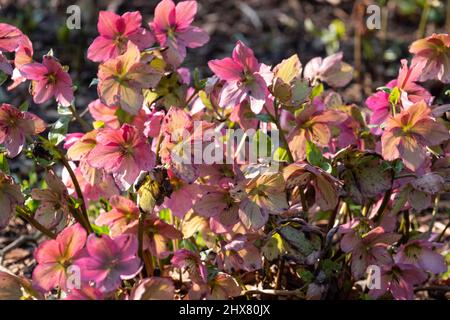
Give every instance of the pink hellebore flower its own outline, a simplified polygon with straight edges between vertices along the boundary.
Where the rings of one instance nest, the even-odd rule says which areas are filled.
[[[367,98],[365,102],[367,106],[372,112],[370,116],[370,124],[376,126],[374,130],[376,134],[381,134],[382,132],[380,125],[386,121],[390,117],[392,107],[389,101],[389,93],[382,91],[378,91]],[[390,84],[393,82],[391,80]],[[387,86],[389,87],[389,83]]]
[[[0,143],[4,144],[7,151],[8,156],[12,158],[18,155],[22,150],[25,143],[25,139],[26,135],[35,135],[44,131],[46,126],[43,120],[31,113],[27,112],[22,112],[18,109],[8,104],[2,104],[0,107]]]
[[[215,75],[226,82],[222,90],[219,104],[223,107],[234,107],[248,98],[250,103],[250,108],[255,114],[259,114],[262,110],[269,92],[267,87],[272,81],[273,75],[268,66],[258,62],[254,55],[253,51],[240,41],[238,41],[233,51],[232,56],[219,60],[212,60],[208,62],[208,65]]]
[[[306,151],[307,141],[313,142],[321,147],[327,147],[331,140],[332,136],[332,127],[337,127],[343,123],[348,117],[345,113],[331,109],[326,109],[322,102],[316,99],[310,104],[306,105],[302,112],[298,113],[295,117],[292,117],[292,122],[293,128],[287,138],[289,145],[296,160],[303,160],[306,156]]]
[[[433,250],[442,245],[424,240],[412,240],[407,243],[401,246],[395,257],[395,261],[398,263],[407,264],[412,264],[425,271],[429,271],[435,274],[440,274],[447,271],[447,265],[443,256]]]
[[[344,87],[352,80],[353,76],[353,68],[349,65],[342,61],[343,57],[343,52],[338,52],[323,59],[319,57],[314,58],[306,64],[304,71],[304,78],[309,79],[314,85],[317,80],[325,82],[333,87]]]
[[[401,158],[408,169],[415,171],[423,164],[426,158],[426,146],[434,146],[439,144],[450,138],[449,130],[442,124],[435,121],[432,117],[431,110],[423,100],[411,106],[387,121],[385,130],[382,136],[382,155],[385,160],[393,160]]]
[[[107,128],[116,129],[120,128],[120,122],[116,114],[120,107],[114,106],[108,106],[102,103],[100,99],[96,100],[91,102],[88,106],[89,111],[94,120],[98,122],[102,122],[104,127]]]
[[[205,266],[202,262],[198,254],[186,249],[180,249],[175,252],[171,260],[172,266],[182,269],[187,269],[193,281],[197,283],[203,283],[207,282],[207,270]]]
[[[401,100],[403,108],[407,108],[413,104],[419,102],[423,100],[428,104],[432,103],[433,99],[432,95],[424,88],[416,83],[419,81],[421,75],[423,70],[424,64],[423,62],[413,64],[409,67],[406,59],[401,59],[401,66],[395,86],[399,88],[401,92]]]
[[[433,79],[437,79],[445,83],[450,83],[450,34],[433,34],[433,35],[423,39],[418,40],[412,43],[410,47],[410,52],[415,55],[413,59],[413,63],[425,62],[424,68],[421,71],[420,81],[424,81]]]
[[[152,137],[154,138],[158,137],[161,129],[161,123],[164,116],[164,111],[154,109],[150,109],[145,106],[134,116],[131,124],[138,128],[138,130],[143,132],[146,137]],[[103,124],[105,128],[117,129],[120,128],[120,122],[116,112],[120,109],[114,106],[110,107],[107,106],[98,99],[89,104],[88,108],[90,113],[95,120]]]
[[[76,224],[65,229],[58,235],[56,239],[42,242],[35,252],[35,257],[38,264],[33,273],[33,281],[42,291],[49,291],[54,288],[59,287],[63,290],[67,290],[68,268],[72,266],[74,261],[82,251],[86,241],[87,233],[80,224]]]
[[[107,199],[120,193],[120,192],[111,174],[108,174],[102,170],[93,168],[84,162],[80,162],[80,165],[77,167],[70,161],[71,168],[72,167],[79,184],[82,191],[83,197],[86,203],[99,200],[100,197]],[[67,188],[69,194],[77,199],[77,194],[71,178],[66,168],[64,168],[62,172],[62,179]],[[86,180],[86,175],[82,171],[81,164],[86,164],[85,166],[90,168],[90,171],[96,171],[94,182]]]
[[[151,215],[144,221],[144,226],[143,249],[148,251],[159,259],[167,258],[171,253],[168,244],[172,242],[172,240],[183,238],[183,234],[172,225],[163,221],[155,215]],[[136,219],[121,230],[125,233],[138,234],[139,223],[138,219]]]
[[[186,56],[186,48],[195,48],[200,47],[209,41],[209,37],[207,33],[199,27],[191,26],[194,18],[197,12],[197,1],[180,1],[177,5],[171,0],[163,0],[156,6],[154,16],[154,21],[149,24],[154,32],[161,46],[168,46],[168,56],[170,63],[176,66],[180,64]]]
[[[33,49],[32,44],[28,37],[21,32],[17,27],[4,23],[0,23],[0,70],[12,76],[13,83],[7,89],[11,90],[26,80],[20,72],[21,67],[24,65],[32,62]],[[3,52],[15,52],[14,63],[14,71],[10,62],[3,54]]]
[[[0,230],[7,226],[9,221],[15,212],[16,206],[24,202],[24,198],[22,194],[20,189],[20,185],[14,183],[13,179],[9,176],[0,171]]]
[[[361,236],[356,228],[358,227],[358,222],[353,221],[349,223],[341,226],[339,232],[344,235],[341,241],[341,248],[345,253],[352,252],[352,262],[351,266],[352,274],[356,280],[363,277],[369,265],[383,265],[392,263],[393,260],[387,249],[391,245],[400,239],[400,235],[393,233],[386,233],[382,227],[377,227],[366,233]]]
[[[386,265],[382,267],[381,278],[381,288],[379,289],[374,288],[369,291],[369,295],[374,298],[377,298],[383,295],[389,291],[396,300],[412,300],[414,297],[414,290],[413,286],[424,282],[428,278],[425,272],[413,265],[407,264],[394,264],[392,265]]]
[[[101,213],[94,223],[101,226],[106,225],[109,227],[111,236],[117,236],[123,233],[125,228],[131,223],[138,220],[140,212],[139,209],[134,202],[128,199],[121,196],[114,196],[110,198],[109,202],[112,208],[110,211]]]
[[[138,114],[143,105],[144,99],[142,90],[156,86],[161,78],[160,72],[151,67],[148,63],[141,61],[141,53],[136,45],[129,41],[125,52],[115,58],[108,60],[99,66],[98,76],[99,80],[97,88],[98,94],[102,102],[111,107],[120,107],[125,111],[134,115]]]
[[[121,54],[123,54],[126,48],[128,41],[132,42],[141,50],[151,47],[154,42],[154,38],[152,34],[143,28],[141,27],[142,19],[141,13],[137,11],[133,12],[127,12],[121,16],[109,11],[100,11],[97,27],[100,34],[93,42],[88,49],[87,56],[90,60],[97,62],[103,62],[109,59],[114,58]]]
[[[0,23],[0,52],[11,52],[15,51],[22,41],[22,40],[24,36],[22,32],[16,27],[5,23]]]
[[[125,234],[112,239],[107,235],[98,236],[92,233],[88,238],[86,246],[87,252],[87,256],[79,258],[75,264],[80,267],[81,271],[82,280],[87,282],[94,281],[97,288],[104,292],[109,292],[118,288],[122,280],[132,279],[141,271],[141,260],[136,256],[138,247],[138,243],[136,237],[130,234]]]
[[[44,56],[42,64],[40,63],[30,63],[23,66],[20,70],[21,74],[27,79],[32,81],[32,91],[34,102],[38,104],[41,104],[47,101],[53,96],[59,104],[63,106],[68,106],[72,103],[74,96],[72,86],[72,81],[69,75],[55,58],[51,56]]]
[[[146,171],[151,170],[155,163],[155,156],[150,146],[144,136],[133,126],[125,124],[119,129],[105,129],[100,131],[96,138],[97,144],[90,152],[87,158],[88,163],[95,168],[103,168],[107,173],[112,173],[114,177],[123,190],[127,190],[135,181],[139,175],[141,171]]]
[[[386,86],[391,89],[397,88],[400,89],[401,95],[400,101],[403,108],[408,108],[413,104],[424,100],[428,104],[432,103],[433,98],[428,91],[416,83],[419,79],[423,68],[423,63],[419,64],[414,64],[409,68],[406,58],[401,61],[401,67],[399,71],[398,78],[389,82]],[[383,91],[379,91],[369,97],[366,101],[367,105],[373,112],[370,118],[370,124],[379,126],[389,118],[392,108],[389,98],[389,93]],[[376,134],[381,134],[383,130],[379,127],[375,131]]]

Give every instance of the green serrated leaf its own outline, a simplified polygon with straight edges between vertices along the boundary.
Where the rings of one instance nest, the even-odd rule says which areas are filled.
[[[5,153],[0,153],[0,170],[5,173],[9,174],[10,172],[9,166],[6,155]]]
[[[273,157],[274,160],[280,162],[284,162],[289,160],[289,156],[286,148],[282,147],[278,147],[275,151]]]
[[[64,141],[65,137],[67,133],[69,124],[72,118],[71,116],[62,116],[53,124],[52,125],[49,133],[48,136],[49,141],[56,146],[57,145]]]
[[[7,74],[3,73],[5,72],[0,71],[0,86],[4,84],[4,83],[8,78]]]
[[[26,101],[24,102],[19,106],[19,110],[23,112],[27,112],[29,108],[29,103]]]
[[[319,148],[312,142],[308,140],[306,142],[306,156],[307,160],[310,164],[315,166],[320,167],[323,161],[323,156]]]

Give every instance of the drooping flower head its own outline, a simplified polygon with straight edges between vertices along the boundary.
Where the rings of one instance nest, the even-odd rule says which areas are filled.
[[[36,211],[34,218],[45,227],[49,229],[53,229],[55,228],[59,230],[63,228],[70,213],[68,197],[68,192],[62,181],[50,170],[46,175],[45,180],[47,185],[47,189],[43,189],[37,188],[33,189],[31,194],[33,199],[40,201],[38,209]]]
[[[32,91],[34,102],[38,104],[41,104],[54,97],[59,104],[63,106],[69,106],[72,102],[74,98],[72,84],[72,80],[67,72],[53,56],[45,55],[42,63],[30,63],[23,66],[20,70],[21,74],[27,79],[32,81]]]
[[[112,175],[101,169],[92,168],[88,163],[83,161],[77,168],[73,162],[69,162],[73,170],[83,195],[85,203],[88,203],[93,201],[97,201],[101,198],[108,199],[113,196],[119,194],[120,192]],[[63,168],[62,174],[62,180],[66,187],[68,192],[72,197],[77,198],[78,196],[72,179],[66,168]],[[87,167],[90,169],[83,169],[83,167]],[[85,172],[90,171],[87,175]],[[96,174],[88,174],[93,172]],[[91,177],[91,179],[87,178]]]
[[[97,89],[100,99],[108,106],[119,106],[125,111],[131,114],[136,115],[143,106],[144,98],[142,91],[145,88],[150,88],[156,86],[162,75],[146,63],[141,61],[141,53],[136,45],[129,41],[125,52],[115,58],[108,60],[99,66],[98,76],[99,80]]]
[[[99,236],[92,234],[88,237],[86,245],[87,252],[87,256],[77,259],[76,264],[81,270],[81,277],[83,282],[94,282],[96,288],[104,292],[109,292],[118,288],[122,280],[131,279],[135,277],[139,272],[141,268],[141,262],[137,255],[138,243],[137,239],[134,235],[128,234],[121,235],[115,238],[111,238],[105,235]]]
[[[286,188],[291,190],[297,187],[303,189],[312,186],[314,190],[316,203],[323,211],[332,210],[337,206],[339,200],[338,189],[338,180],[330,174],[326,172],[322,169],[311,165],[305,162],[297,162],[286,167],[283,172],[284,178],[286,182]]]
[[[385,232],[382,226],[380,226],[366,232],[363,224],[358,221],[352,221],[340,227],[339,232],[344,235],[341,241],[341,249],[345,252],[352,252],[352,262],[351,267],[352,273],[355,279],[360,279],[365,273],[369,265],[387,265],[393,262],[393,259],[387,249],[391,245],[400,239],[401,236],[398,234]]]
[[[33,273],[33,280],[37,287],[44,291],[48,291],[59,286],[63,291],[67,289],[69,275],[68,274],[69,268],[73,266],[74,261],[80,254],[86,242],[87,234],[84,228],[80,224],[76,224],[65,229],[53,240],[43,241],[35,252],[35,257],[38,264]]]
[[[196,48],[203,45],[209,41],[209,37],[207,33],[199,27],[191,26],[194,18],[197,12],[197,1],[180,1],[177,5],[171,0],[163,0],[155,7],[154,20],[150,25],[156,36],[161,46],[167,46],[169,51],[167,54],[168,61],[175,66],[179,66],[186,56],[186,48]]]
[[[119,129],[104,129],[99,132],[96,138],[97,144],[90,152],[87,159],[88,163],[95,168],[103,168],[107,173],[112,173],[116,180],[123,190],[127,190],[135,181],[142,170],[151,170],[155,162],[155,155],[151,150],[150,146],[144,136],[133,126],[125,124]]]
[[[423,39],[418,40],[412,43],[410,47],[410,52],[415,55],[413,59],[413,63],[424,63],[424,67],[421,71],[420,81],[424,81],[433,79],[437,79],[445,83],[450,83],[450,34],[433,34],[433,35]]]
[[[413,265],[409,264],[391,264],[382,266],[381,277],[381,288],[374,288],[369,291],[369,295],[374,298],[380,297],[389,291],[396,300],[413,300],[414,296],[414,285],[423,283],[428,278],[425,272]]]
[[[347,85],[352,79],[353,75],[353,68],[349,65],[342,61],[343,57],[343,52],[339,52],[323,59],[319,57],[314,58],[306,64],[303,75],[305,79],[309,79],[314,85],[318,80],[325,82],[333,87],[343,87]]]
[[[310,104],[306,105],[304,109],[294,117],[289,114],[293,120],[291,122],[293,127],[287,139],[295,160],[303,160],[306,156],[306,149],[307,141],[311,141],[321,147],[326,147],[330,142],[333,135],[331,129],[343,123],[348,117],[345,113],[331,109],[326,109],[322,102],[316,99]]]
[[[20,189],[19,185],[14,183],[13,179],[1,171],[0,172],[0,230],[6,226],[13,215],[15,211],[16,206],[23,203],[24,199]]]
[[[43,120],[29,112],[22,112],[16,108],[8,104],[2,104],[0,107],[0,143],[3,143],[8,152],[8,156],[12,158],[18,155],[22,150],[25,143],[25,137],[28,135],[35,135],[44,131],[46,126]]]
[[[248,99],[250,103],[251,110],[256,114],[261,112],[268,96],[268,91],[267,87],[272,81],[273,74],[271,72],[269,67],[263,64],[258,62],[252,50],[240,41],[238,41],[233,51],[231,59],[230,57],[219,60],[212,60],[208,62],[208,65],[215,75],[226,82],[222,90],[219,104],[223,107],[229,106],[233,107]]]
[[[114,58],[125,52],[128,41],[132,42],[141,50],[151,47],[154,42],[154,38],[152,34],[143,28],[141,27],[142,19],[141,13],[137,11],[131,12],[127,12],[120,16],[113,12],[107,11],[100,11],[97,27],[100,34],[93,42],[88,49],[87,56],[90,60],[97,62],[103,62],[109,59]]]
[[[450,138],[449,132],[444,125],[437,122],[431,117],[431,111],[423,100],[411,106],[387,121],[385,130],[382,136],[382,154],[385,160],[389,160],[402,159],[406,167],[414,171],[418,169],[424,162],[426,158],[426,146],[434,146],[439,144]]]
[[[423,240],[410,240],[409,242],[401,246],[395,257],[395,261],[398,263],[407,264],[411,264],[416,266],[424,271],[428,271],[436,274],[440,274],[447,271],[447,265],[443,256],[435,251],[434,249],[442,246],[442,244],[434,243],[429,241]]]
[[[159,259],[167,258],[170,255],[169,244],[172,240],[178,239],[182,239],[183,234],[172,225],[163,221],[163,220],[154,215],[150,215],[144,222],[144,228],[143,249],[148,250],[151,254]],[[122,229],[126,233],[138,234],[138,221],[135,220]]]
[[[175,252],[171,260],[172,265],[175,267],[187,270],[192,280],[193,281],[199,283],[203,283],[207,281],[207,271],[206,267],[202,262],[200,257],[198,254],[186,249],[180,249]]]

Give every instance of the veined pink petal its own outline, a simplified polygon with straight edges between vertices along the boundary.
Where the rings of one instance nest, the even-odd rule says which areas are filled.
[[[27,79],[32,80],[43,80],[48,72],[48,71],[47,67],[42,64],[38,63],[30,63],[21,67],[20,71],[23,76]]]
[[[247,96],[245,91],[238,87],[237,82],[229,82],[224,85],[220,94],[220,98],[219,103],[220,106],[226,108],[233,107],[239,104],[244,101]]]
[[[200,47],[207,43],[209,40],[209,36],[206,31],[198,27],[193,26],[189,26],[184,30],[180,32],[177,33],[177,36],[178,40],[182,42],[184,46],[188,47],[189,48],[195,48]]]
[[[87,237],[87,233],[85,229],[78,223],[74,225],[65,229],[58,235],[57,240],[63,250],[65,258],[72,258],[82,250],[86,242]]]
[[[176,15],[176,21],[177,29],[184,29],[191,25],[195,16],[197,12],[197,1],[182,1],[177,4],[175,9]]]
[[[209,67],[221,80],[230,81],[240,81],[243,76],[243,70],[242,66],[237,63],[231,58],[228,57],[220,60],[212,60],[207,63]]]
[[[48,101],[51,97],[55,95],[55,86],[52,84],[47,84],[45,79],[41,81],[39,81],[33,82],[33,101],[38,104],[44,103],[44,102]]]
[[[128,36],[137,33],[141,27],[142,21],[142,16],[140,12],[139,11],[136,11],[132,12],[127,12],[122,15],[121,20],[122,20],[124,25],[124,29],[122,31],[123,34]]]
[[[136,44],[139,49],[142,50],[146,49],[152,46],[155,42],[155,38],[152,33],[147,30],[143,28],[139,28],[137,32],[128,36],[128,39],[135,44]]]
[[[116,44],[110,39],[102,36],[98,36],[100,37],[95,38],[91,45],[89,47],[87,53],[87,58],[95,62],[101,62],[113,57],[119,56],[119,50]]]
[[[233,51],[232,56],[233,60],[237,63],[241,65],[241,69],[242,67],[248,72],[257,72],[259,68],[259,64],[254,55],[253,50],[252,50],[243,43],[240,41],[238,41]]]
[[[57,264],[53,263],[46,263],[42,264],[38,264],[34,270],[32,275],[34,284],[45,292],[49,291],[57,286],[64,286],[66,281],[65,271],[62,265]]]
[[[172,0],[164,0],[159,2],[155,9],[153,27],[155,30],[160,32],[168,30],[170,27],[175,25],[176,21],[176,14],[175,5]]]
[[[115,37],[116,33],[118,33],[118,32],[116,24],[117,22],[120,18],[120,16],[113,12],[109,11],[100,11],[99,15],[99,19],[97,25],[98,30],[100,34],[100,35],[111,38],[111,39]]]
[[[64,248],[62,248],[57,240],[48,240],[38,247],[35,252],[34,255],[38,263],[50,263],[57,262],[60,257],[63,256],[64,252],[63,253]]]
[[[18,28],[8,24],[4,23],[0,23],[0,51],[6,52],[10,52],[15,51],[18,46],[22,43],[22,40],[24,36],[23,34]]]

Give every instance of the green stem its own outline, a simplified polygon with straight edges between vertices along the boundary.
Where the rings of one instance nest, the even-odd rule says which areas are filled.
[[[439,194],[437,195],[436,195],[435,199],[432,213],[432,217],[430,223],[428,231],[428,237],[430,237],[432,233],[433,228],[437,217],[437,214],[439,210],[440,194]]]
[[[430,9],[430,0],[425,0],[423,9],[419,25],[417,33],[418,40],[424,37],[426,32],[426,28],[428,20],[428,17]]]
[[[92,233],[94,231],[93,230],[90,224],[89,219],[86,208],[82,191],[76,176],[64,154],[63,154],[58,150],[59,156],[60,154],[60,159],[63,165],[67,170],[70,176],[72,181],[79,200],[81,203],[80,207],[81,209],[81,218],[82,224],[88,233]]]
[[[138,229],[138,253],[139,257],[144,260],[143,242],[144,234],[144,226],[146,214],[143,210],[140,210],[139,220]]]
[[[265,105],[264,107],[267,113],[271,119],[275,124],[280,134],[280,139],[281,137],[282,142],[286,149],[289,163],[293,163],[294,162],[294,158],[284,133],[279,122],[279,118],[278,113],[279,104],[277,100],[275,98],[274,105],[274,112],[275,116],[272,116],[272,115],[269,111]]]
[[[73,116],[77,122],[81,125],[82,129],[86,132],[91,131],[91,129],[87,122],[79,116],[74,106],[72,105],[69,106],[69,107]]]

